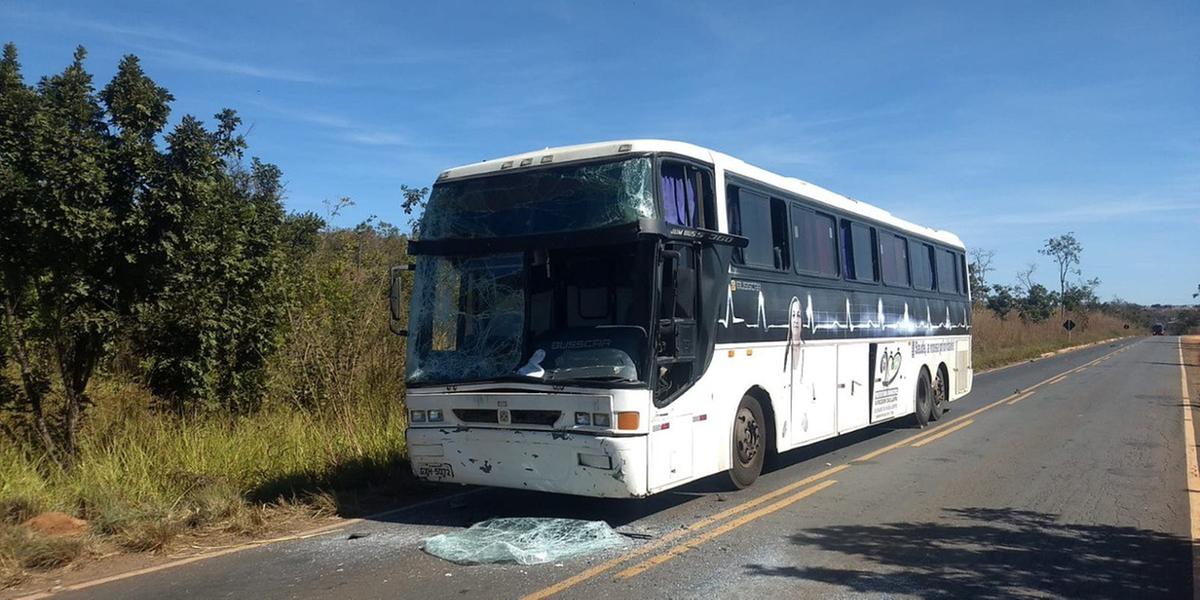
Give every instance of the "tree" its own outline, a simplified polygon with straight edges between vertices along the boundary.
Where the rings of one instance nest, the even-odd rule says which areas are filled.
[[[1057,237],[1047,239],[1044,246],[1039,250],[1040,254],[1050,257],[1057,263],[1060,287],[1060,297],[1066,297],[1068,276],[1073,273],[1077,275],[1081,272],[1077,268],[1080,262],[1080,256],[1082,252],[1082,247],[1071,232]],[[1064,302],[1061,308],[1061,314],[1065,317],[1067,307]]]
[[[1016,276],[1020,293],[1027,295],[1034,285],[1032,277],[1037,268],[1037,263],[1031,262],[1026,265],[1025,269],[1018,272]]]
[[[406,215],[411,215],[415,212],[419,213],[423,212],[426,202],[426,198],[429,192],[429,187],[416,188],[405,185],[401,185],[402,199],[401,207]],[[419,216],[412,218],[411,229],[414,237],[419,233]]]
[[[1093,278],[1089,280],[1067,285],[1066,291],[1061,298],[1062,308],[1075,313],[1075,318],[1082,329],[1086,329],[1088,325],[1090,312],[1099,307],[1101,303],[1095,291],[1100,285],[1100,278]]]
[[[125,56],[111,82],[98,93],[84,65],[86,52],[81,46],[62,73],[43,78],[35,89],[24,84],[14,45],[8,44],[0,64],[0,290],[0,403],[24,414],[29,433],[53,459],[68,467],[76,453],[75,436],[89,402],[88,384],[118,341],[133,340],[153,391],[175,400],[223,398],[233,402],[253,394],[278,333],[280,304],[270,283],[279,264],[284,233],[279,169],[255,160],[247,170],[240,161],[246,143],[236,132],[240,122],[232,110],[218,113],[213,131],[188,115],[166,136],[166,150],[157,146],[170,114],[171,94],[144,74],[136,57]]]
[[[1018,310],[1022,319],[1026,321],[1035,323],[1044,321],[1052,316],[1054,307],[1058,299],[1055,294],[1040,284],[1033,284],[1024,298],[1019,301]]]
[[[983,302],[987,296],[989,288],[987,281],[987,274],[993,270],[992,265],[995,254],[993,250],[986,250],[974,247],[970,252],[971,260],[969,271],[969,279],[972,298],[977,302]]]
[[[988,309],[993,311],[1001,320],[1005,320],[1010,311],[1018,306],[1018,301],[1013,292],[1013,287],[996,284],[992,286],[992,292],[986,296],[986,305]]]

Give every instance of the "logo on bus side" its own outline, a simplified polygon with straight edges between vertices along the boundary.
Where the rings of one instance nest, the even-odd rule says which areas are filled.
[[[898,349],[891,352],[885,349],[882,353],[879,363],[879,373],[881,377],[881,382],[884,387],[889,386],[895,380],[899,373],[902,360],[902,352]]]

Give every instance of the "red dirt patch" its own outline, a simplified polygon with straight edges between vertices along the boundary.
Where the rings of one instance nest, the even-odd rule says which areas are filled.
[[[23,526],[33,531],[44,535],[57,536],[70,536],[81,535],[87,531],[87,521],[72,517],[62,512],[44,512],[22,523]]]

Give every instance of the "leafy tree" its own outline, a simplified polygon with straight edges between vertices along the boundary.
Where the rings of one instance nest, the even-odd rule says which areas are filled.
[[[1101,283],[1097,277],[1089,280],[1068,285],[1064,294],[1061,298],[1062,307],[1074,313],[1080,327],[1086,329],[1088,325],[1091,311],[1098,308],[1101,303],[1095,292]]]
[[[91,80],[83,65],[86,53],[81,46],[75,52],[73,62],[60,74],[44,78],[37,87],[36,113],[12,134],[28,138],[27,154],[16,157],[17,180],[26,183],[4,200],[11,217],[4,221],[5,237],[14,242],[5,263],[5,316],[11,351],[16,360],[35,431],[47,452],[68,466],[75,450],[74,436],[87,400],[85,388],[106,349],[128,296],[120,293],[112,275],[125,259],[126,250],[115,236],[127,200],[114,193],[120,186],[120,175],[111,166],[115,147]],[[24,105],[15,48],[10,45],[4,50],[7,76],[4,105]],[[62,395],[61,409],[56,416],[58,436],[50,436],[45,408],[53,377]]]
[[[1047,239],[1044,246],[1038,252],[1053,259],[1057,264],[1060,287],[1059,296],[1063,298],[1067,295],[1067,280],[1070,273],[1079,274],[1078,266],[1080,262],[1080,256],[1082,252],[1082,246],[1074,236],[1072,231],[1068,233],[1057,237]],[[1061,308],[1061,314],[1065,316],[1067,308],[1065,302]]]
[[[414,212],[419,213],[423,212],[430,189],[427,187],[417,188],[406,185],[401,185],[402,199],[401,207],[405,214],[411,216]],[[412,232],[415,237],[419,232],[419,218],[415,217],[412,220]]]
[[[69,467],[76,452],[75,437],[88,402],[87,385],[118,341],[130,341],[139,354],[151,389],[181,407],[191,399],[223,404],[237,410],[251,406],[263,379],[263,364],[274,348],[281,320],[278,286],[272,284],[287,244],[302,244],[312,226],[303,216],[285,227],[279,168],[254,160],[247,169],[241,161],[246,142],[236,133],[240,122],[232,110],[219,113],[213,130],[187,115],[163,138],[173,96],[145,75],[136,56],[125,56],[111,82],[98,93],[83,63],[87,53],[79,47],[69,67],[31,87],[24,84],[14,45],[8,44],[0,61],[0,272],[0,403],[27,416],[28,430],[52,458]]]
[[[1012,287],[999,284],[992,285],[992,292],[986,296],[986,305],[988,309],[993,311],[1001,320],[1005,320],[1008,314],[1019,304]]]
[[[1055,294],[1040,284],[1033,284],[1029,289],[1025,297],[1021,299],[1018,305],[1019,314],[1023,320],[1031,322],[1042,322],[1051,317],[1058,299]]]

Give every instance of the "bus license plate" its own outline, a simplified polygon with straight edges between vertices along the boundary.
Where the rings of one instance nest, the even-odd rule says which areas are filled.
[[[438,463],[434,464],[422,464],[418,465],[418,476],[427,479],[445,479],[453,477],[453,472],[452,465],[445,463]]]

